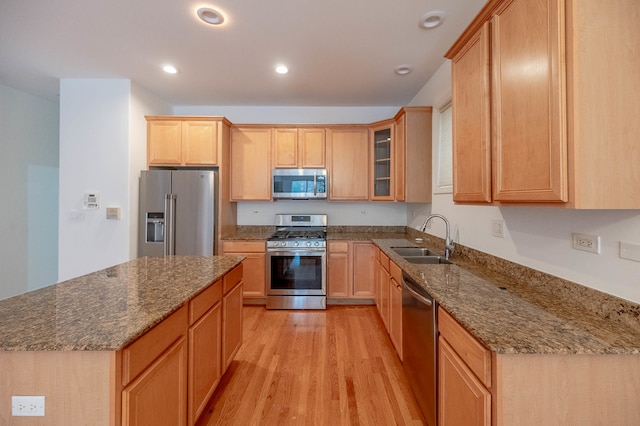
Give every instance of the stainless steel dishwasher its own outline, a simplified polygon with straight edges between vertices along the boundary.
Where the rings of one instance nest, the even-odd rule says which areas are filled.
[[[436,320],[437,310],[437,302],[409,276],[403,273],[402,308],[402,325],[403,367],[417,401],[429,426],[437,426],[437,406],[436,402],[437,384],[437,324]]]

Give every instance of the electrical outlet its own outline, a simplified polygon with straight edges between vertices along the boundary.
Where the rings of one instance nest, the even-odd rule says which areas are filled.
[[[592,235],[573,233],[573,249],[580,250],[598,254],[600,253],[600,237]]]
[[[504,220],[500,219],[496,219],[492,221],[492,236],[500,238],[504,238]]]
[[[640,244],[624,242],[619,242],[619,254],[620,258],[631,260],[635,261],[640,262]]]
[[[45,416],[45,396],[12,396],[12,416]]]
[[[106,218],[109,219],[116,220],[120,220],[121,213],[121,209],[118,207],[107,207],[106,210]]]

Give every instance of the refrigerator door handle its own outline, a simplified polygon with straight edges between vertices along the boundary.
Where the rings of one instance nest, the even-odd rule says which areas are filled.
[[[175,220],[176,198],[176,194],[165,194],[165,227],[164,250],[164,255],[175,255]]]

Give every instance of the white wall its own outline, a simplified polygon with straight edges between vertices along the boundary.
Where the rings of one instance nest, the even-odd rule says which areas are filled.
[[[239,225],[273,225],[276,213],[327,213],[331,225],[405,226],[406,222],[406,205],[402,203],[370,203],[328,202],[315,200],[310,201],[244,202],[239,202],[237,206]],[[183,106],[174,108],[174,115],[197,115],[224,116],[234,124],[249,123],[272,124],[366,124],[390,118],[398,112],[400,106],[380,107],[248,107],[226,106]]]
[[[547,207],[518,207],[470,206],[454,205],[451,194],[435,194],[432,204],[410,205],[407,211],[407,222],[416,228],[430,212],[444,214],[451,222],[456,241],[466,246],[569,280],[636,302],[640,303],[640,263],[619,258],[619,241],[640,243],[640,210],[620,211],[590,210],[584,211]],[[416,96],[412,101],[412,105],[437,105],[450,95],[451,77],[450,61],[447,61]],[[603,249],[599,255],[573,250],[571,246],[571,232],[600,235]],[[491,223],[493,219],[503,219],[505,223],[505,239],[491,236]],[[444,237],[444,226],[437,219],[432,226],[432,233]]]
[[[0,216],[0,300],[57,282],[58,170],[58,126],[59,110],[57,104],[5,86],[0,85],[0,144],[2,148],[0,158],[0,180],[3,184]]]
[[[129,260],[137,256],[135,236],[137,217],[137,175],[146,166],[146,128],[144,115],[152,112],[166,114],[171,110],[168,105],[156,99],[126,79],[62,79],[60,89],[60,137],[59,280],[65,280]],[[100,208],[96,210],[83,209],[83,195],[88,192],[100,193]],[[106,207],[120,207],[122,220],[106,220]]]

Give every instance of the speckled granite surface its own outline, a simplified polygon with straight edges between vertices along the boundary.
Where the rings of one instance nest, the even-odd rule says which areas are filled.
[[[0,301],[0,350],[98,350],[118,350],[170,315],[186,302],[242,261],[242,256],[216,256],[210,257],[188,256],[173,256],[169,257],[145,257],[34,291]]]
[[[500,272],[470,259],[467,252],[452,256],[455,265],[419,265],[410,263],[394,252],[392,248],[421,245],[442,253],[442,248],[436,239],[425,238],[425,242],[418,244],[408,239],[373,239],[374,243],[378,246],[490,350],[503,354],[511,353],[640,354],[640,324],[627,318],[618,317],[611,310],[598,312],[585,306],[584,298],[591,299],[593,305],[601,305],[603,300],[618,301],[611,307],[626,311],[633,310],[634,304],[576,284],[541,280],[536,276],[539,272],[513,264],[502,266],[508,268]],[[515,278],[509,266],[520,271]],[[457,247],[461,252],[466,250],[462,247]]]
[[[640,354],[640,305],[459,245],[453,256],[454,265],[418,265],[409,263],[390,249],[395,246],[424,246],[443,254],[444,240],[408,227],[330,226],[327,233],[327,240],[371,240],[427,290],[430,294],[477,338],[490,349],[498,353]],[[273,231],[275,227],[239,226],[235,235],[226,239],[266,239]]]

